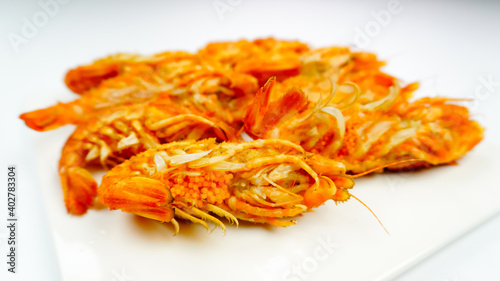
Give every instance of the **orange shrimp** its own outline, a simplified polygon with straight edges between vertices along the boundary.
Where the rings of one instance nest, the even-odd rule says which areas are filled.
[[[293,88],[280,97],[277,93],[271,94],[276,82],[272,78],[257,94],[255,101],[248,113],[245,122],[245,131],[253,138],[276,138],[287,139],[304,147],[307,151],[319,153],[324,156],[344,163],[350,173],[359,173],[378,167],[408,159],[421,159],[419,163],[403,163],[391,168],[426,166],[443,164],[455,161],[481,141],[484,129],[476,122],[469,119],[467,108],[451,104],[455,100],[443,98],[425,98],[411,103],[399,98],[406,91],[411,91],[415,88],[412,84],[401,90],[397,84],[389,88],[387,96],[379,100],[363,104],[349,102],[347,108],[344,103],[336,104],[334,100],[344,101],[349,92],[340,93],[342,98],[336,99],[334,90],[325,100],[311,101],[303,91]],[[272,101],[273,96],[278,98]],[[339,84],[338,89],[343,88]]]
[[[241,126],[244,114],[240,110],[249,104],[254,93],[258,89],[256,79],[248,75],[224,71],[215,70],[200,66],[197,61],[190,58],[179,61],[159,63],[153,68],[149,65],[138,65],[125,74],[102,81],[97,88],[92,88],[78,99],[68,103],[61,103],[47,108],[25,113],[20,116],[30,128],[39,131],[51,130],[67,124],[78,124],[86,121],[89,117],[98,115],[116,106],[129,105],[150,101],[162,96],[168,96],[180,106],[195,106],[201,111],[206,112],[231,125]]]
[[[90,166],[101,166],[105,168],[110,168],[139,153],[163,143],[186,139],[200,139],[214,137],[221,141],[236,140],[231,131],[222,123],[217,124],[203,116],[183,108],[175,108],[167,101],[162,100],[151,103],[146,103],[129,106],[115,107],[104,115],[92,118],[84,123],[79,124],[74,132],[68,139],[63,148],[59,164],[59,170],[67,211],[72,214],[79,215],[84,214],[93,203],[96,193],[96,183],[91,174],[86,168]]]
[[[153,68],[158,64],[168,61],[180,61],[186,59],[193,58],[192,54],[185,52],[167,52],[149,56],[143,56],[132,54],[116,54],[96,61],[91,64],[78,67],[70,70],[65,77],[65,82],[69,89],[78,94],[83,94],[91,89],[99,86],[102,81],[118,76],[125,76],[127,72],[133,71],[136,68],[142,68],[143,66],[147,66]]]
[[[340,202],[348,200],[350,196],[348,190],[355,184],[345,173],[344,165],[339,162],[305,152],[301,147],[285,140],[260,140],[242,143],[225,142],[218,144],[212,139],[205,140],[177,142],[161,145],[133,157],[109,171],[104,177],[98,191],[99,200],[111,209],[117,209],[159,221],[173,223],[178,233],[180,227],[175,218],[185,219],[201,224],[208,229],[207,221],[226,230],[225,225],[211,213],[237,224],[238,219],[277,226],[288,226],[296,223],[294,217],[321,205],[326,201],[331,199]]]

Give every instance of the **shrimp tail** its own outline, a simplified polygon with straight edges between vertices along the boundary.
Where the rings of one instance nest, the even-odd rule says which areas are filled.
[[[84,215],[90,206],[91,207],[97,194],[97,184],[89,171],[81,167],[62,167],[60,170],[60,177],[63,189],[64,199],[68,213],[75,215]]]
[[[34,130],[42,132],[52,130],[65,125],[70,124],[75,124],[79,122],[83,117],[83,111],[82,107],[78,105],[73,102],[69,103],[59,103],[53,106],[21,114],[19,117],[21,119],[25,122],[27,126]]]
[[[85,214],[88,208],[92,206],[97,193],[97,183],[89,171],[85,169],[86,162],[85,159],[85,150],[82,143],[78,137],[79,131],[77,127],[77,129],[63,147],[62,154],[59,164],[59,174],[62,187],[65,204],[68,213],[75,215],[81,215]]]

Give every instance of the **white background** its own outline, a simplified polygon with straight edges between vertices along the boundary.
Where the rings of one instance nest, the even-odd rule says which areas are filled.
[[[73,0],[57,7],[43,24],[43,9],[37,1],[24,1],[2,0],[0,8],[0,75],[1,95],[0,183],[6,182],[6,172],[1,172],[9,164],[17,164],[19,171],[19,228],[18,237],[20,244],[19,279],[6,280],[57,280],[59,276],[53,245],[34,165],[33,136],[38,134],[27,129],[17,116],[21,113],[35,108],[28,102],[32,97],[54,92],[60,101],[69,101],[75,98],[63,84],[64,73],[70,68],[116,52],[136,52],[147,54],[176,49],[195,51],[211,41],[246,39],[273,36],[280,39],[297,39],[316,47],[341,44],[376,53],[388,63],[386,71],[408,82],[422,81],[422,87],[417,96],[441,96],[475,98],[475,102],[468,102],[473,116],[486,127],[485,142],[500,145],[500,86],[495,84],[489,89],[481,80],[500,81],[500,1],[399,1],[400,12],[391,14],[390,19],[376,24],[376,15],[388,11],[388,1],[281,1],[219,0],[231,8],[226,12],[217,11],[212,0],[202,1],[95,1]],[[500,253],[500,217],[497,216],[401,276],[396,280],[446,280],[450,281],[475,280],[498,280]],[[27,21],[32,23],[38,19],[43,25],[30,33],[22,33]],[[0,191],[0,218],[6,218],[6,192]],[[2,223],[0,230],[1,255],[4,256],[6,230]],[[10,38],[17,35],[25,37],[25,42],[19,45],[13,44]],[[2,264],[0,268],[0,276],[11,278]],[[357,40],[360,32],[368,33],[366,41]],[[38,103],[37,108],[50,105],[54,100]],[[471,196],[485,196],[475,193],[471,185]]]

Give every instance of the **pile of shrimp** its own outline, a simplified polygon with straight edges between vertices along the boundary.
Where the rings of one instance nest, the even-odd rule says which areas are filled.
[[[468,109],[455,103],[461,100],[439,97],[410,100],[419,83],[406,84],[381,70],[385,63],[370,53],[353,51],[346,47],[311,48],[305,43],[270,38],[247,41],[212,43],[194,53],[178,51],[145,56],[130,54],[113,55],[70,70],[64,79],[68,88],[81,96],[73,101],[25,113],[19,117],[31,128],[41,132],[71,124],[77,126],[64,145],[59,163],[59,173],[66,207],[69,214],[81,215],[94,205],[98,204],[174,225],[177,233],[180,229],[176,218],[201,224],[208,229],[208,222],[227,230],[220,217],[236,224],[241,220],[278,226],[286,226],[296,223],[295,217],[318,207],[328,200],[343,202],[354,196],[349,191],[354,185],[354,178],[374,171],[381,172],[385,169],[420,168],[453,163],[482,140],[483,128],[469,117]],[[99,186],[89,170],[91,166],[109,170]]]

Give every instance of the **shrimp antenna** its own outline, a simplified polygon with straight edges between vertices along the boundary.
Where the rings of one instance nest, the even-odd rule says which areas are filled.
[[[377,216],[376,215],[367,205],[358,198],[355,196],[351,194],[350,195],[350,196],[357,200],[359,202],[367,208],[373,215],[377,220],[382,227],[388,235],[390,235],[388,231]]]
[[[410,162],[422,161],[422,159],[418,159],[414,158],[416,159],[410,159],[399,161],[384,165],[376,167],[367,171],[353,175],[350,176],[350,178],[355,178],[363,176],[374,172],[380,169],[403,163]]]

